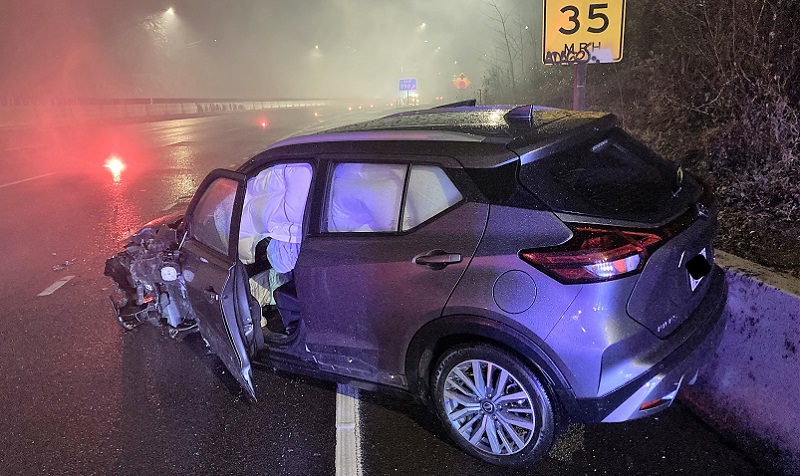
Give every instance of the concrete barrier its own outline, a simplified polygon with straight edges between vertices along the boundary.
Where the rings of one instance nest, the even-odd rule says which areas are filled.
[[[680,399],[710,425],[731,439],[754,459],[762,462],[772,471],[789,475],[800,475],[800,410],[797,405],[800,391],[800,280],[776,272],[726,253],[718,252],[717,263],[725,269],[729,287],[729,297],[725,311],[727,323],[720,345],[701,372],[695,385],[682,388]]]

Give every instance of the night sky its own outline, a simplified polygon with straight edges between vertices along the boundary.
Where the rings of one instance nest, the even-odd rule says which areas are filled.
[[[492,33],[491,7],[482,1],[434,0],[172,0],[0,0],[0,95],[48,97],[224,97],[228,98],[357,97],[397,97],[399,78],[417,77],[421,94],[436,95],[451,91],[453,76],[464,72],[477,86],[487,66],[487,58],[496,55],[496,34]],[[499,7],[539,30],[539,4],[517,0],[498,0]]]

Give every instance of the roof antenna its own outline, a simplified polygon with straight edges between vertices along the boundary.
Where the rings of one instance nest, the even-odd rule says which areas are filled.
[[[504,117],[507,123],[523,121],[528,123],[532,122],[533,110],[534,110],[533,105],[525,105],[516,107],[507,112]]]

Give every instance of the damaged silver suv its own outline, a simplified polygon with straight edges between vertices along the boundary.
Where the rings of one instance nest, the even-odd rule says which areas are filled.
[[[692,384],[702,360],[717,345],[724,323],[721,315],[727,292],[722,271],[713,264],[716,213],[708,190],[696,178],[664,160],[619,128],[613,115],[539,108],[457,105],[405,113],[278,142],[233,171],[216,169],[206,178],[185,210],[154,221],[137,233],[123,251],[106,262],[106,272],[119,286],[113,297],[122,326],[130,329],[144,322],[166,326],[173,335],[197,330],[253,399],[256,393],[251,378],[251,361],[323,379],[407,392],[431,404],[455,443],[472,456],[510,468],[530,465],[545,456],[565,422],[616,422],[649,416],[669,406],[682,384]]]

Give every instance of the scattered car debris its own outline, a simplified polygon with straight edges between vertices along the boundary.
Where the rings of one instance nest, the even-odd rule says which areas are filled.
[[[76,260],[76,258],[72,258],[74,259],[64,261],[63,263],[53,266],[52,269],[54,271],[59,271],[65,269],[65,268],[74,264]]]

